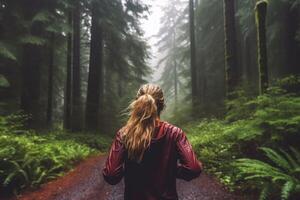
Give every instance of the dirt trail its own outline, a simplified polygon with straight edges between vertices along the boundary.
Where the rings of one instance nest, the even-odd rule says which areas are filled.
[[[39,190],[31,192],[26,192],[16,199],[20,200],[123,200],[124,183],[122,182],[115,186],[110,186],[103,180],[101,171],[106,159],[106,156],[97,156],[88,159],[80,164],[72,171],[63,177],[43,185]],[[190,182],[186,182],[181,180],[177,180],[177,187],[179,198],[179,200],[231,200],[240,199],[229,193],[214,179],[203,173],[200,177]]]

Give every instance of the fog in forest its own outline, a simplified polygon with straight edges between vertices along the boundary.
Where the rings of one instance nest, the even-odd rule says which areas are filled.
[[[272,199],[297,200],[300,194],[300,148],[300,0],[23,0],[0,0],[0,199],[9,200],[28,191],[39,192],[39,186],[61,178],[79,163],[85,163],[92,155],[103,161],[117,133],[127,122],[129,115],[128,105],[136,99],[138,89],[144,84],[153,83],[162,87],[166,106],[159,119],[168,122],[182,129],[205,168],[204,176],[217,185],[228,195],[240,199]],[[221,199],[212,195],[210,199]]]

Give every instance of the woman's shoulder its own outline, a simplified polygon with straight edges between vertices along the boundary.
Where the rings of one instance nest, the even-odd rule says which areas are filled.
[[[183,133],[183,130],[177,126],[166,121],[162,122],[165,124],[164,127],[165,131],[169,134],[174,135],[178,135]]]
[[[117,130],[116,133],[116,139],[117,139],[121,141],[122,141],[123,138],[125,134],[125,128],[127,127],[123,126]]]

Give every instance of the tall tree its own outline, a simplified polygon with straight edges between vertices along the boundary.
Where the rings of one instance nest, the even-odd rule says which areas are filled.
[[[196,56],[197,74],[197,96],[198,94],[197,98],[199,102],[199,105],[205,105],[205,92],[206,94],[205,87],[205,70],[204,57],[201,55],[200,50],[200,43],[203,41],[199,40],[200,32],[200,25],[199,14],[201,13],[200,8],[200,4],[199,0],[195,0],[195,33],[196,47],[196,52],[197,58]]]
[[[47,116],[46,120],[48,127],[51,127],[52,123],[53,103],[53,89],[54,81],[53,83],[54,69],[54,55],[55,47],[54,45],[55,41],[55,37],[54,33],[51,33],[50,37],[49,52],[49,57],[48,72],[48,99],[47,112]]]
[[[193,105],[195,105],[197,100],[197,77],[196,58],[196,53],[195,34],[195,26],[194,7],[194,0],[189,0],[189,23],[190,29],[189,27],[190,35],[190,59],[191,75],[191,79],[192,93],[191,91],[192,97],[192,101]]]
[[[224,12],[224,19],[225,41],[225,70],[226,90],[226,94],[229,99],[231,97],[231,93],[235,90],[238,84],[239,79],[238,75],[237,56],[236,32],[235,21],[235,0],[223,0]]]
[[[258,55],[258,59],[259,79],[259,89],[260,95],[264,93],[268,87],[268,68],[267,51],[266,30],[266,22],[267,6],[267,2],[264,0],[259,0],[256,4],[255,10],[256,12],[256,17],[257,35]]]
[[[30,26],[28,34],[24,39],[22,59],[22,85],[21,104],[21,108],[26,114],[30,115],[28,122],[28,127],[35,128],[41,125],[38,121],[42,118],[40,115],[40,98],[41,94],[40,90],[41,76],[41,68],[43,61],[44,39],[42,38],[44,34],[42,25],[39,21],[34,23],[34,20],[31,26]],[[31,22],[34,17],[42,8],[43,4],[34,0],[29,1],[31,2],[27,2],[22,5],[25,20]]]
[[[80,43],[81,21],[81,9],[80,0],[77,0],[73,3],[75,4],[73,14],[73,54],[72,58],[73,62],[72,83],[72,125],[71,131],[77,131],[81,130],[82,126],[82,114],[81,93],[81,83],[80,70],[81,72],[80,63]]]
[[[103,102],[103,61],[103,33],[102,26],[100,21],[101,17],[97,8],[97,3],[94,3],[92,7],[91,31],[91,33],[90,56],[88,86],[86,104],[86,109],[85,128],[88,130],[95,130],[98,128],[97,125],[99,121],[99,109],[103,109],[103,107],[100,107],[100,103]]]
[[[73,32],[69,31],[67,37],[67,68],[65,92],[64,103],[64,128],[70,130],[71,128],[71,119],[72,113],[71,115],[72,109],[71,111],[72,107],[72,33]],[[72,19],[72,10],[68,11],[68,23],[71,28],[72,26],[73,21]]]

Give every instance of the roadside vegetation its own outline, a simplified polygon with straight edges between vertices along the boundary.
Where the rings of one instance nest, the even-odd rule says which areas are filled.
[[[26,116],[20,114],[17,114],[6,117],[0,117],[0,191],[9,194],[13,193],[17,194],[22,189],[27,188],[33,188],[37,187],[43,183],[61,176],[71,169],[82,160],[88,157],[102,152],[106,152],[111,142],[111,137],[97,134],[77,133],[68,133],[58,130],[47,133],[39,133],[36,131],[25,130],[22,126],[22,122]]]
[[[232,190],[238,190],[250,194],[254,192],[260,193],[260,199],[295,199],[300,193],[300,156],[299,149],[300,139],[299,135],[300,131],[300,100],[299,91],[300,79],[293,76],[281,80],[276,83],[274,87],[269,88],[267,93],[254,98],[247,98],[243,92],[238,93],[242,96],[227,103],[228,111],[225,118],[221,119],[206,119],[188,124],[185,129],[192,144],[200,159],[205,165],[205,170],[210,173],[215,175]]]

